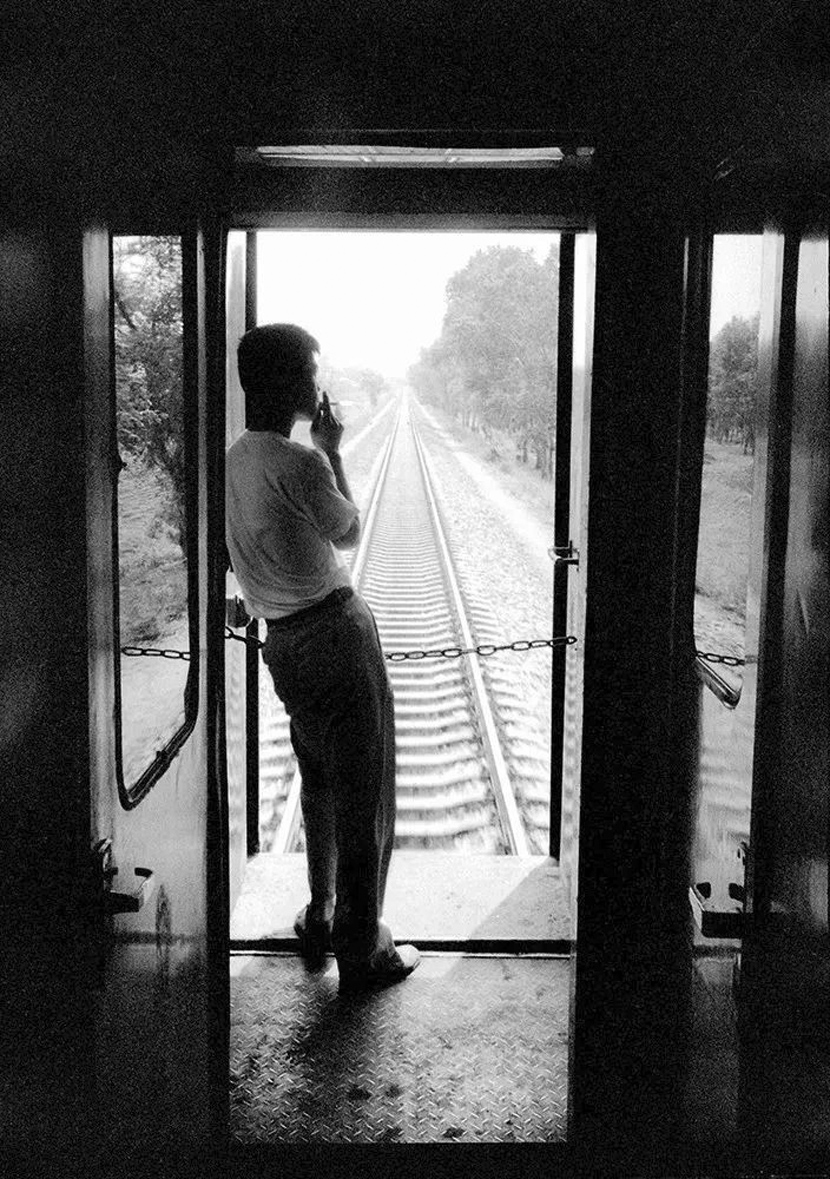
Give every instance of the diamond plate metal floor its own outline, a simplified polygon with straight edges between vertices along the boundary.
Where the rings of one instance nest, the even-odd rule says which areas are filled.
[[[231,1134],[239,1143],[547,1143],[565,1140],[566,1112],[569,963],[567,959],[463,956],[426,954],[413,977],[398,985],[366,996],[339,998],[334,960],[324,973],[309,973],[297,957],[285,955],[234,956],[231,960]]]

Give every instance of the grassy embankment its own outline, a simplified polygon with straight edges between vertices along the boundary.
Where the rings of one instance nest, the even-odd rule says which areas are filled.
[[[553,516],[553,482],[542,479],[539,472],[534,469],[532,460],[525,465],[516,459],[516,443],[505,430],[492,429],[487,437],[460,424],[458,420],[430,403],[428,409],[454,439],[463,445],[464,450],[482,463],[492,474],[502,489],[509,494],[545,528],[550,528]]]
[[[753,469],[753,456],[743,454],[741,444],[707,442],[705,447],[696,582],[695,631],[698,648],[743,656],[746,613],[747,578],[750,547],[750,521]]]
[[[753,456],[743,454],[740,444],[707,442],[705,449],[696,589],[722,609],[743,619],[745,615],[747,567],[749,552],[749,529],[752,486]]]
[[[696,586],[696,634],[699,647],[737,654],[743,650],[743,631],[745,619],[753,456],[743,454],[741,445],[707,440],[705,449]],[[452,436],[470,453],[489,469],[504,490],[513,496],[543,527],[550,528],[553,514],[553,484],[542,479],[532,465],[519,463],[515,456],[515,443],[506,432],[493,430],[488,438],[461,425],[456,419],[430,406]]]
[[[161,513],[162,488],[156,475],[137,463],[130,463],[120,476],[119,485],[120,627],[122,644],[152,644],[175,628],[187,614],[187,573],[184,555]]]

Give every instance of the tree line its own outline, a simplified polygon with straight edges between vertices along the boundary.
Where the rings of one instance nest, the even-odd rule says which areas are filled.
[[[555,240],[543,262],[519,247],[492,246],[475,254],[446,284],[446,307],[440,337],[424,349],[408,373],[408,382],[424,401],[442,408],[467,427],[490,438],[495,430],[505,431],[515,443],[517,461],[527,463],[531,456],[543,479],[552,478],[555,440],[559,244]],[[757,389],[758,315],[748,319],[735,315],[711,340],[706,432],[717,441],[739,443],[747,454],[754,450],[755,406]]]
[[[515,247],[490,247],[475,254],[446,284],[447,301],[440,338],[422,351],[419,360],[408,371],[408,381],[423,400],[447,410],[463,424],[489,438],[496,429],[504,431],[515,441],[517,459],[526,464],[532,454],[543,478],[552,478],[555,429],[559,244],[555,239],[545,259],[539,262],[530,251]]]
[[[475,254],[447,283],[445,312],[440,337],[423,351],[407,377],[421,399],[448,411],[463,424],[491,439],[497,429],[512,438],[519,463],[533,462],[543,478],[552,478],[555,435],[559,242],[555,239],[542,262],[521,247],[490,247]],[[159,476],[165,490],[161,512],[176,538],[185,543],[185,463],[183,417],[181,245],[178,236],[116,239],[113,270],[116,391],[119,445],[123,455],[138,460]],[[717,441],[741,444],[745,453],[753,452],[758,363],[758,315],[748,318],[733,316],[711,340],[706,433]],[[374,406],[387,389],[383,378],[371,370],[329,371],[332,389],[360,388]]]

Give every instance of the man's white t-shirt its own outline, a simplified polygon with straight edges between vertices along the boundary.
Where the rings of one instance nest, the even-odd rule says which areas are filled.
[[[245,431],[226,452],[226,541],[233,568],[249,615],[262,618],[280,618],[317,603],[336,588],[351,585],[349,569],[331,542],[344,537],[360,513],[339,491],[329,459],[322,453],[272,431]]]

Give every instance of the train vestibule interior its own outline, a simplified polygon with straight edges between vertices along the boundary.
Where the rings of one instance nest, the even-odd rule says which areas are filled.
[[[454,6],[438,19],[356,0],[347,16],[311,0],[297,8],[204,4],[192,20],[172,8],[116,37],[81,12],[14,31],[0,255],[5,421],[0,437],[6,609],[0,622],[0,837],[3,855],[0,1158],[12,1175],[478,1173],[489,1166],[534,1175],[826,1173],[830,1150],[830,1044],[827,1037],[830,659],[830,233],[825,34],[806,5],[738,4],[727,10],[554,8],[531,15]],[[235,349],[248,328],[270,322],[298,322],[320,340],[318,381],[344,425],[341,455],[362,520],[360,545],[342,555],[352,584],[372,609],[395,701],[397,826],[383,916],[422,956],[410,978],[381,989],[340,995],[335,957],[305,963],[293,924],[308,892],[300,777],[287,720],[260,652],[267,626],[248,613],[225,546],[225,452],[246,427]]]
[[[320,379],[345,426],[343,455],[364,521],[361,545],[346,557],[353,583],[374,610],[396,700],[397,830],[384,914],[398,941],[417,945],[423,963],[407,987],[373,997],[339,1027],[334,960],[310,971],[299,958],[294,919],[308,898],[300,781],[286,716],[260,655],[266,626],[247,614],[232,568],[224,573],[224,775],[227,811],[231,1003],[230,1130],[235,1143],[499,1142],[564,1144],[568,1137],[568,1057],[574,1009],[584,633],[596,239],[589,222],[502,217],[497,226],[444,217],[428,228],[406,219],[367,219],[344,228],[309,218],[260,216],[260,226],[229,230],[224,240],[224,442],[229,447],[245,427],[245,403],[235,364],[236,345],[247,328],[266,322],[310,323],[321,338]],[[749,229],[709,235],[697,289],[700,396],[696,447],[683,443],[699,511],[687,558],[694,585],[688,653],[699,681],[700,732],[689,902],[693,984],[720,1004],[718,1128],[725,1136],[738,1125],[738,1052],[732,1002],[741,962],[738,937],[750,831],[757,617],[752,613],[772,473],[755,451],[769,429],[769,395],[759,363],[763,313],[775,297],[775,242]],[[190,678],[181,646],[188,639],[187,520],[194,498],[179,473],[189,444],[183,385],[151,388],[153,369],[180,347],[183,317],[168,314],[183,281],[181,237],[113,238],[113,321],[117,431],[125,463],[118,494],[122,790],[139,795],[148,787],[163,716],[172,734],[186,717]],[[171,402],[166,443],[154,453],[140,437],[147,391]],[[167,617],[152,619],[169,568],[180,583]],[[688,1068],[686,1099],[693,1110],[703,1049]],[[178,569],[158,547],[161,527],[182,552]],[[155,567],[154,599],[147,598],[147,563]],[[308,425],[298,424],[291,436],[309,446]],[[142,343],[142,316],[157,332]],[[319,1122],[308,1122],[307,1104],[320,1108]]]

